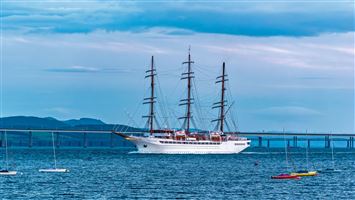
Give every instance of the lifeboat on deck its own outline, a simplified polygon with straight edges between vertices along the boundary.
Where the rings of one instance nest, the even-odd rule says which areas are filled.
[[[185,130],[180,130],[182,131],[177,131],[175,132],[175,136],[176,140],[186,140],[187,135],[186,134]]]
[[[211,134],[210,132],[210,137],[211,141],[217,142],[221,142],[222,139],[220,133],[216,132],[212,132]]]

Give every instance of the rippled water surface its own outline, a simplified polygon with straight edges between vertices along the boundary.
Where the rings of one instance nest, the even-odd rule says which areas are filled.
[[[300,180],[272,180],[270,176],[285,172],[285,154],[280,150],[257,150],[250,149],[246,152],[236,155],[150,155],[130,154],[129,150],[115,149],[58,149],[58,166],[70,169],[70,173],[60,174],[49,174],[39,173],[37,169],[51,167],[52,161],[51,149],[10,149],[10,166],[22,174],[12,177],[0,176],[0,199],[117,199],[124,198],[147,199],[151,198],[158,199],[306,199],[355,199],[355,151],[344,150],[335,154],[336,168],[343,170],[339,173],[321,174],[316,177],[305,177]],[[310,153],[310,167],[317,169],[323,169],[331,166],[331,155],[328,150],[322,149]],[[300,169],[306,167],[305,154],[301,151],[290,153],[290,166]]]

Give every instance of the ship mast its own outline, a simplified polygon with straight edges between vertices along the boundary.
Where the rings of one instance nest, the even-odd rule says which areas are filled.
[[[154,105],[156,103],[155,98],[156,100],[155,93],[155,87],[154,89],[155,83],[155,79],[154,79],[157,74],[156,75],[156,71],[154,67],[154,56],[152,56],[151,59],[151,63],[150,70],[147,70],[146,73],[149,74],[144,77],[146,78],[150,78],[150,97],[146,98],[144,98],[144,100],[143,104],[149,104],[149,114],[146,116],[142,116],[148,118],[148,120],[147,122],[149,126],[149,129],[150,135],[153,135],[154,131],[154,125],[153,123],[155,118]]]
[[[185,130],[188,135],[190,132],[190,124],[192,116],[191,108],[191,104],[193,104],[193,99],[191,95],[192,80],[194,72],[192,72],[191,65],[192,64],[195,62],[191,60],[190,49],[189,47],[188,57],[188,61],[182,63],[188,65],[188,69],[187,72],[183,73],[182,74],[183,78],[182,76],[181,80],[186,79],[187,79],[187,98],[185,99],[180,100],[181,103],[178,105],[186,105],[187,107],[187,111],[185,116],[178,119],[185,119],[186,128]]]
[[[228,79],[226,79],[227,75],[225,73],[225,62],[223,62],[222,71],[222,75],[217,77],[216,79],[217,79],[216,83],[221,83],[221,97],[219,102],[214,103],[215,106],[211,107],[214,108],[220,108],[220,111],[218,119],[212,121],[218,121],[219,129],[220,132],[223,132],[224,130],[225,111],[226,102],[228,102],[225,99],[225,89],[226,91],[225,85],[225,81],[228,81]]]

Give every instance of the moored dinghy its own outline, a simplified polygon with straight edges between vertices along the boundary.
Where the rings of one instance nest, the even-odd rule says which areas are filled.
[[[17,175],[17,171],[2,170],[1,170],[0,171],[0,175]]]
[[[66,173],[70,171],[67,169],[61,168],[57,168],[56,155],[55,149],[54,136],[53,131],[52,134],[52,142],[53,150],[54,164],[54,168],[43,169],[39,169],[39,172],[48,173]]]
[[[300,176],[316,176],[318,175],[317,171],[315,171],[302,170],[295,172],[291,173],[291,175]]]
[[[336,169],[335,167],[334,152],[334,147],[333,138],[330,138],[331,142],[331,146],[332,162],[332,168],[328,168],[324,170],[321,171],[321,173],[337,173],[342,171],[340,169]]]
[[[9,167],[8,160],[8,153],[7,138],[7,133],[5,130],[4,134],[5,138],[5,155],[6,169],[4,170],[0,170],[0,175],[6,175],[4,176],[11,175],[9,176],[13,175],[17,175],[17,171],[9,171],[8,168],[9,168],[8,165]]]
[[[321,171],[321,173],[336,173],[341,172],[341,170],[332,168],[328,168],[326,169]]]
[[[301,170],[294,172],[291,173],[291,175],[302,176],[317,176],[318,174],[318,172],[316,171],[309,171],[309,159],[308,152],[309,154],[308,147],[307,145],[305,148],[306,162],[307,170]],[[306,130],[306,134],[307,136],[307,132]]]
[[[281,174],[275,176],[271,176],[271,179],[294,179],[298,180],[302,178],[301,177],[297,175],[285,173]],[[287,171],[290,171],[288,170],[289,168],[288,164],[287,147],[285,133],[284,129],[283,131],[284,137],[285,153],[285,159]]]
[[[301,179],[299,176],[290,174],[281,174],[279,175],[270,177],[273,179],[297,179],[297,180]]]
[[[70,171],[67,169],[54,168],[52,169],[39,169],[39,172],[43,172],[54,173],[65,173]]]

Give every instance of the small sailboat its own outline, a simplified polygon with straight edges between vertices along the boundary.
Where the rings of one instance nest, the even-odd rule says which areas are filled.
[[[48,168],[50,169],[39,169],[39,172],[43,172],[54,173],[65,173],[70,171],[67,169],[52,168]]]
[[[301,179],[301,177],[297,175],[293,174],[281,173],[283,174],[280,174],[275,176],[271,176],[271,179],[293,179],[297,180]],[[288,159],[287,150],[287,145],[285,135],[284,129],[283,131],[284,136],[285,152],[285,158],[287,171],[289,171]]]
[[[330,144],[331,148],[332,162],[332,166],[331,168],[327,168],[324,170],[322,170],[322,173],[332,173],[341,172],[341,170],[335,168],[334,152],[334,146],[333,139],[332,137],[330,138],[331,146]]]
[[[0,175],[17,175],[17,171],[2,170],[1,170],[0,171]]]
[[[288,174],[278,174],[280,175],[270,177],[273,179],[297,179],[297,180],[301,179],[300,176],[294,175],[290,174],[292,175]]]
[[[11,171],[7,169],[9,169],[8,158],[8,152],[7,137],[7,133],[8,132],[4,131],[5,141],[5,158],[6,168],[4,170],[0,170],[0,175],[17,175],[17,171]]]
[[[291,175],[302,176],[316,176],[318,175],[317,171],[316,171],[300,170],[299,171],[293,172],[292,171]]]
[[[55,147],[54,136],[53,131],[52,134],[52,142],[53,150],[54,164],[54,168],[43,169],[39,169],[39,172],[48,173],[65,173],[70,171],[67,169],[61,168],[57,168],[56,155]]]
[[[318,175],[317,171],[309,171],[309,161],[308,150],[308,146],[306,146],[306,164],[307,170],[301,170],[294,172],[291,173],[291,175],[302,176],[316,176]]]

